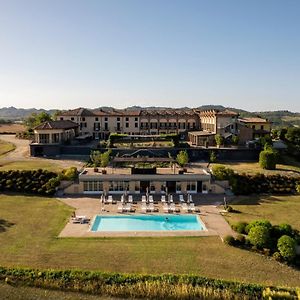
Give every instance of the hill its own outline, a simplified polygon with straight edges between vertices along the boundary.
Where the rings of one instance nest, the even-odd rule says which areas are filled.
[[[55,109],[49,110],[32,108],[28,109],[20,108],[16,108],[12,106],[10,107],[6,107],[0,108],[0,119],[17,121],[15,120],[21,120],[27,117],[33,113],[48,112],[46,113],[52,114],[56,111]]]
[[[196,108],[199,110],[205,110],[214,109],[221,110],[228,109],[236,112],[242,117],[253,117],[258,116],[269,119],[273,123],[273,127],[286,127],[295,126],[300,127],[300,113],[296,112],[292,112],[287,110],[269,111],[261,111],[251,112],[244,110],[236,108],[231,107],[227,107],[220,105],[203,105]],[[32,108],[28,109],[11,107],[4,107],[0,109],[0,119],[16,121],[17,120],[22,120],[27,117],[33,113],[48,112],[46,113],[52,114],[58,110],[54,109],[49,110]],[[133,106],[125,108],[129,110],[144,109],[165,109],[170,107],[158,107],[152,106],[146,107],[136,106]],[[111,107],[100,107],[107,109],[114,109]]]

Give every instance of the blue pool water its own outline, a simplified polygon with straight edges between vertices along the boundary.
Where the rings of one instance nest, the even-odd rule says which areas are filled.
[[[101,216],[97,215],[95,219],[93,224],[91,228],[91,231],[156,231],[169,231],[180,230],[184,231],[197,230],[205,230],[205,226],[196,215],[150,215],[110,216]]]

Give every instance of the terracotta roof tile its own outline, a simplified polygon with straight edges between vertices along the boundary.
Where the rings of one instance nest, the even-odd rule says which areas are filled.
[[[34,129],[40,130],[43,129],[68,129],[77,128],[78,126],[78,124],[74,122],[67,120],[58,120],[56,121],[48,121],[41,124],[35,127]]]

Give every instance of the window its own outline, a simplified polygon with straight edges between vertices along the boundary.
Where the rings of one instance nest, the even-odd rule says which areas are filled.
[[[255,129],[255,125],[252,125],[252,129]]]
[[[60,120],[63,120],[63,117],[60,117]]]
[[[261,125],[261,130],[264,130],[264,125]]]
[[[84,188],[84,192],[102,192],[103,190],[103,182],[101,181],[85,181],[83,182]]]
[[[139,181],[135,181],[134,183],[135,185],[135,191],[138,192],[140,191],[140,182]]]
[[[85,121],[85,117],[82,117],[82,121]]]
[[[129,123],[126,123],[125,126],[127,129],[129,127]]]
[[[176,182],[176,192],[181,192],[181,182]]]
[[[135,122],[139,121],[138,120],[137,116],[136,118],[135,116]]]
[[[117,131],[120,131],[120,123],[117,123]]]
[[[127,181],[110,181],[109,184],[109,191],[124,191],[129,189],[129,182]]]
[[[117,117],[117,121],[120,121],[120,117]]]
[[[107,132],[108,128],[108,123],[105,123],[104,126],[104,128]]]
[[[155,192],[155,186],[154,182],[150,182],[150,192]]]
[[[94,123],[94,129],[95,131],[99,131],[100,129],[100,123]]]
[[[135,128],[138,128],[138,123],[135,123]]]
[[[71,120],[74,121],[74,117],[71,117]]]
[[[95,117],[95,121],[98,121],[99,120],[98,117]]]
[[[187,191],[196,191],[196,182],[194,181],[190,181],[192,182],[187,182]]]
[[[39,143],[44,143],[45,144],[49,143],[49,134],[39,134]]]
[[[59,133],[53,133],[52,136],[52,143],[59,143]]]
[[[129,120],[129,118],[127,116],[126,119],[127,123]]]
[[[104,118],[106,122],[108,121],[108,117],[106,117]]]

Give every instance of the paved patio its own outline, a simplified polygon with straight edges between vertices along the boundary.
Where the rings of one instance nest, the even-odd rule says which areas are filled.
[[[132,206],[136,209],[135,213],[121,213],[117,211],[118,204],[104,204],[100,202],[99,197],[69,197],[57,198],[62,202],[74,208],[75,216],[85,216],[92,221],[88,224],[76,224],[72,223],[71,218],[59,235],[59,237],[110,237],[133,236],[219,236],[222,238],[229,234],[234,236],[234,233],[224,218],[221,214],[221,209],[217,207],[223,203],[223,196],[217,195],[204,195],[193,195],[193,200],[196,207],[200,209],[200,213],[193,213],[200,217],[207,230],[199,231],[152,231],[120,232],[91,232],[90,228],[96,215],[128,215],[145,214],[141,209],[141,195],[135,195],[134,198],[135,204]],[[147,213],[147,215],[152,214],[164,214],[162,204],[159,200],[160,196],[154,196],[155,206],[159,211],[155,213]],[[175,200],[176,207],[181,208],[176,197]],[[114,195],[114,199],[120,200],[120,195]],[[187,214],[181,210],[181,212],[176,214]]]

